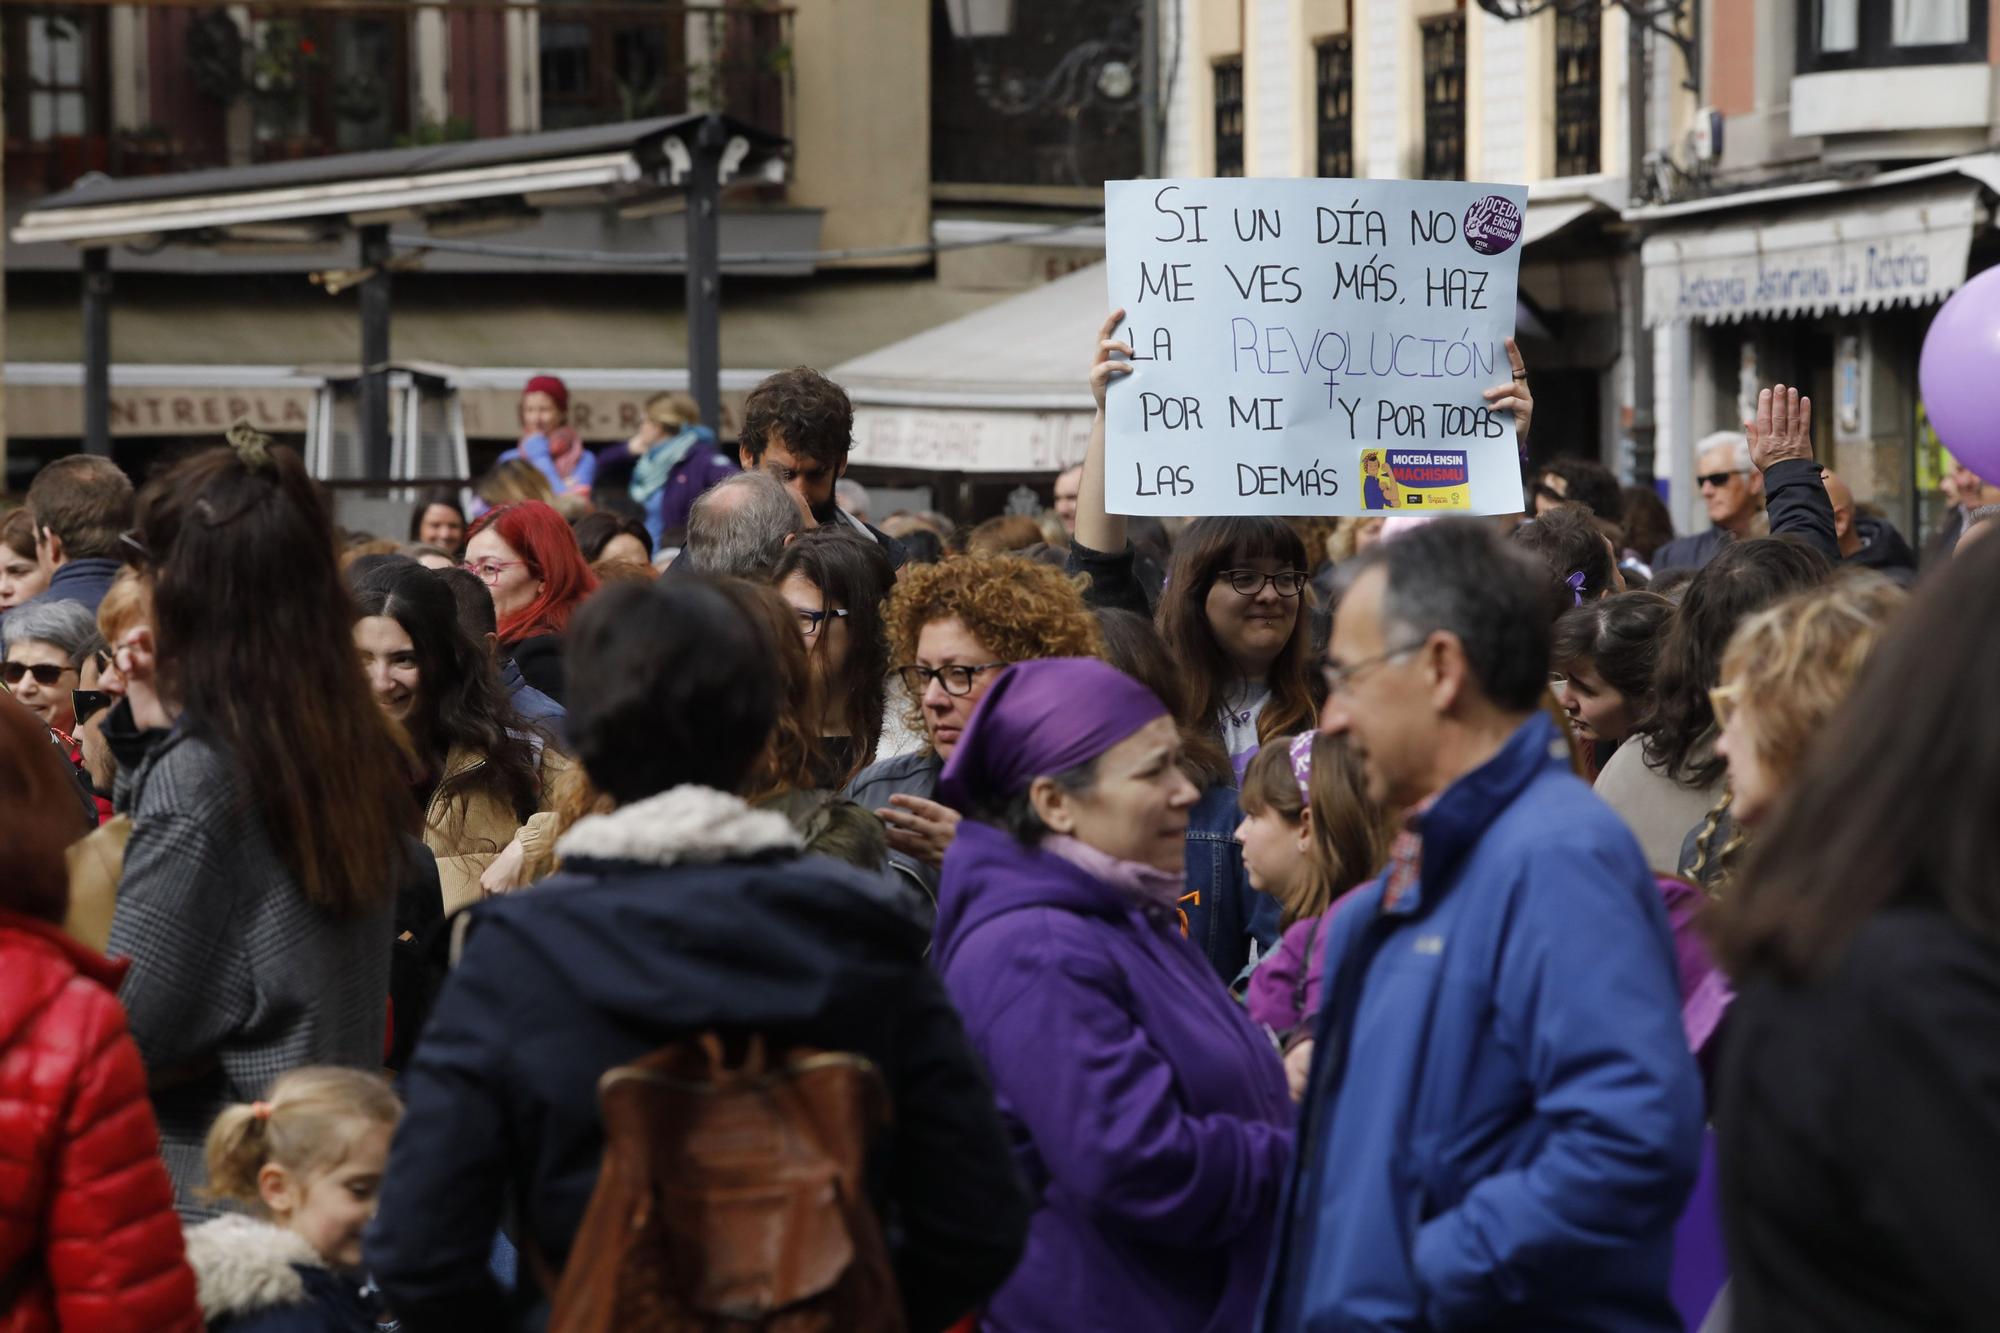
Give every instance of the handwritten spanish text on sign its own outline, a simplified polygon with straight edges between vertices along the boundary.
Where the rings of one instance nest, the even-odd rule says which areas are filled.
[[[1134,372],[1111,385],[1107,418],[1107,508],[1118,513],[1172,515],[1512,512],[1522,505],[1512,413],[1488,410],[1481,393],[1512,375],[1503,340],[1512,334],[1526,190],[1518,186],[1409,181],[1199,179],[1106,184],[1109,307],[1128,312],[1119,336],[1134,348]]]

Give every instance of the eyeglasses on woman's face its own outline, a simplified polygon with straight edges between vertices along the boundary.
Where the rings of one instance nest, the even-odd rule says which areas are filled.
[[[807,637],[816,636],[827,619],[846,619],[851,613],[846,609],[811,610],[800,608],[794,608],[799,620],[802,634]]]
[[[493,558],[484,558],[479,560],[470,560],[463,562],[460,567],[467,572],[472,573],[489,586],[496,585],[506,570],[527,563],[522,560],[501,560]]]
[[[911,699],[921,698],[931,681],[936,680],[948,696],[963,697],[970,693],[975,679],[981,673],[1006,667],[1008,663],[994,662],[977,665],[952,664],[936,668],[913,664],[895,668]]]
[[[32,675],[37,684],[44,688],[54,688],[67,673],[79,671],[79,667],[48,663],[29,664],[16,661],[0,662],[0,678],[10,689],[19,686],[27,676]]]
[[[1295,570],[1284,570],[1268,573],[1252,569],[1224,569],[1217,576],[1227,580],[1232,590],[1242,597],[1251,598],[1258,596],[1267,585],[1273,587],[1280,597],[1292,598],[1300,596],[1308,577],[1305,573]]]

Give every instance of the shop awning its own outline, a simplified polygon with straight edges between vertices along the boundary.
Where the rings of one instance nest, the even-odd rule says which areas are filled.
[[[593,444],[623,438],[637,427],[637,407],[654,393],[688,386],[686,314],[669,283],[589,279],[542,286],[420,274],[401,279],[396,344],[402,359],[450,366],[446,377],[459,389],[471,437],[514,439],[520,386],[534,373],[556,373],[569,382],[576,425]],[[305,402],[324,377],[316,368],[352,362],[356,311],[300,285],[244,284],[222,305],[195,281],[156,279],[135,287],[117,322],[108,420],[114,437],[195,433],[225,427],[239,414],[281,430],[303,429],[290,404]],[[902,273],[860,272],[802,280],[746,279],[731,284],[719,339],[730,366],[719,373],[724,402],[732,403],[774,367],[833,364],[992,304],[995,293],[951,291],[926,278]],[[5,380],[10,433],[20,436],[74,437],[82,431],[79,311],[75,301],[39,292],[18,296],[7,311]],[[198,325],[203,337],[191,344],[186,331]],[[191,353],[214,364],[186,364]]]
[[[1989,220],[1984,194],[2000,185],[2000,156],[1982,155],[1887,173],[1859,182],[1817,182],[1626,211],[1625,218],[1653,228],[1642,248],[1646,323],[1655,326],[1682,320],[1705,323],[1860,311],[1941,301],[1964,283],[1971,241]]]
[[[829,373],[846,388],[855,406],[853,464],[895,470],[1046,474],[1081,461],[1095,407],[1084,379],[1091,336],[1108,311],[1105,266],[1097,264],[837,366]]]

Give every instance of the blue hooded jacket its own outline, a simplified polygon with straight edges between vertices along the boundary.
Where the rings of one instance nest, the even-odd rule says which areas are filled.
[[[1298,1150],[1259,1326],[1265,1330],[1515,1329],[1648,1333],[1682,1328],[1667,1294],[1673,1231],[1695,1177],[1704,1115],[1700,1079],[1683,1034],[1673,949],[1660,897],[1631,832],[1568,768],[1565,744],[1540,713],[1523,724],[1493,758],[1449,787],[1422,820],[1421,878],[1394,909],[1382,909],[1383,880],[1364,888],[1326,930],[1326,981]]]

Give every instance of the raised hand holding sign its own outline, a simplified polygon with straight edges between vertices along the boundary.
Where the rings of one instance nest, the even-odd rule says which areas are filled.
[[[1107,417],[1106,505],[1112,512],[1156,514],[1361,514],[1371,510],[1507,512],[1520,508],[1517,431],[1533,408],[1517,351],[1510,346],[1526,193],[1522,187],[1459,183],[1315,180],[1121,181],[1106,184],[1110,305],[1127,316],[1104,331],[1091,381]],[[1130,373],[1102,364],[1111,355],[1128,358]]]

